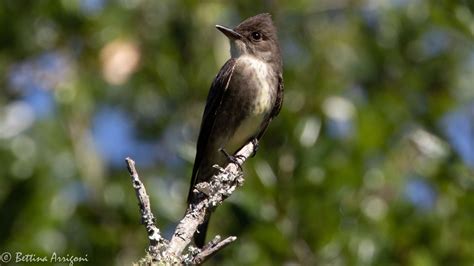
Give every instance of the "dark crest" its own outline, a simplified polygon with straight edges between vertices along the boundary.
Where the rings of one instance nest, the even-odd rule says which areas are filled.
[[[234,28],[234,31],[241,35],[241,39],[245,44],[247,52],[265,60],[265,61],[274,63],[281,68],[281,64],[280,49],[277,36],[277,31],[274,25],[270,14],[264,13],[249,18],[244,21]]]
[[[277,36],[276,35],[276,29],[271,18],[271,15],[267,13],[263,13],[249,18],[244,21],[237,26],[234,30],[239,33],[245,36],[249,36],[252,32],[258,32],[262,34],[262,38],[264,38],[276,40]]]

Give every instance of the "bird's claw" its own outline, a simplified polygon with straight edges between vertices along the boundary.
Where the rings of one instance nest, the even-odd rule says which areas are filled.
[[[240,171],[243,171],[241,164],[239,161],[239,159],[242,160],[243,158],[243,156],[242,155],[238,155],[234,156],[229,154],[224,148],[219,148],[219,151],[223,153],[229,161],[235,164],[239,167]]]

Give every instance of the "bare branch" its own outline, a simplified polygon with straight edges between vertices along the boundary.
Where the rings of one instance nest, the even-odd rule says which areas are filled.
[[[158,244],[164,240],[160,235],[160,231],[155,225],[155,218],[151,210],[151,208],[148,194],[147,193],[145,187],[141,181],[137,172],[135,168],[135,163],[132,159],[127,157],[125,160],[127,164],[127,166],[132,182],[133,187],[135,190],[139,205],[141,216],[142,222],[145,226],[147,231],[148,237],[150,243],[149,250],[152,254],[158,252]]]
[[[236,161],[230,163],[224,168],[217,166],[219,173],[213,176],[209,182],[202,182],[196,185],[193,191],[196,195],[188,206],[184,216],[178,224],[172,237],[169,242],[160,235],[160,231],[155,225],[155,219],[151,211],[149,199],[144,186],[140,180],[136,170],[134,161],[130,158],[126,158],[126,162],[139,203],[142,221],[146,228],[150,244],[149,248],[149,252],[155,262],[170,264],[198,264],[202,263],[223,248],[237,239],[234,235],[221,241],[219,236],[217,236],[201,250],[191,246],[188,253],[183,254],[185,249],[190,243],[194,234],[197,230],[198,226],[203,223],[207,214],[211,212],[235,191],[236,188],[242,185],[244,180],[241,170],[241,166],[254,152],[256,148],[257,142],[249,142],[234,155]]]
[[[209,195],[196,189],[193,191],[199,195],[193,197],[194,201],[190,203],[186,211],[185,217],[179,223],[169,244],[168,252],[175,255],[181,254],[184,249],[191,241],[193,236],[196,231],[198,226],[204,222],[207,213],[222,203],[226,198],[230,196],[237,187],[243,185],[243,178],[239,168],[245,161],[249,157],[253,154],[255,148],[254,143],[250,142],[238,151],[235,155],[237,163],[233,162],[230,163],[216,175],[212,177],[209,186],[206,190],[210,191]]]
[[[192,264],[200,264],[204,262],[226,246],[231,243],[237,239],[237,237],[233,236],[231,236],[221,241],[220,242],[220,237],[218,234],[211,242],[204,247],[202,251],[195,256],[192,262]]]

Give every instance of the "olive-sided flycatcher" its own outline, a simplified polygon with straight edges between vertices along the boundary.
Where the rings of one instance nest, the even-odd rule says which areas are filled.
[[[192,175],[191,184],[188,196],[188,204],[192,202],[194,186],[199,182],[208,181],[218,171],[212,166],[216,164],[223,166],[232,158],[220,151],[223,150],[232,155],[249,142],[260,139],[270,122],[280,111],[283,98],[282,61],[277,36],[277,32],[270,15],[265,13],[246,19],[233,29],[218,25],[215,27],[229,38],[231,46],[231,57],[223,66],[212,83],[207,99],[197,143],[197,150]],[[194,237],[195,244],[199,247],[203,247],[209,218],[207,217],[205,222],[200,226]]]

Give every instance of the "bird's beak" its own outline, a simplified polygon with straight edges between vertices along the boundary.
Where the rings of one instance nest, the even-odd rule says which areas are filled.
[[[231,29],[220,25],[216,25],[216,28],[229,38],[231,40],[237,40],[242,38],[242,35],[235,31]]]

